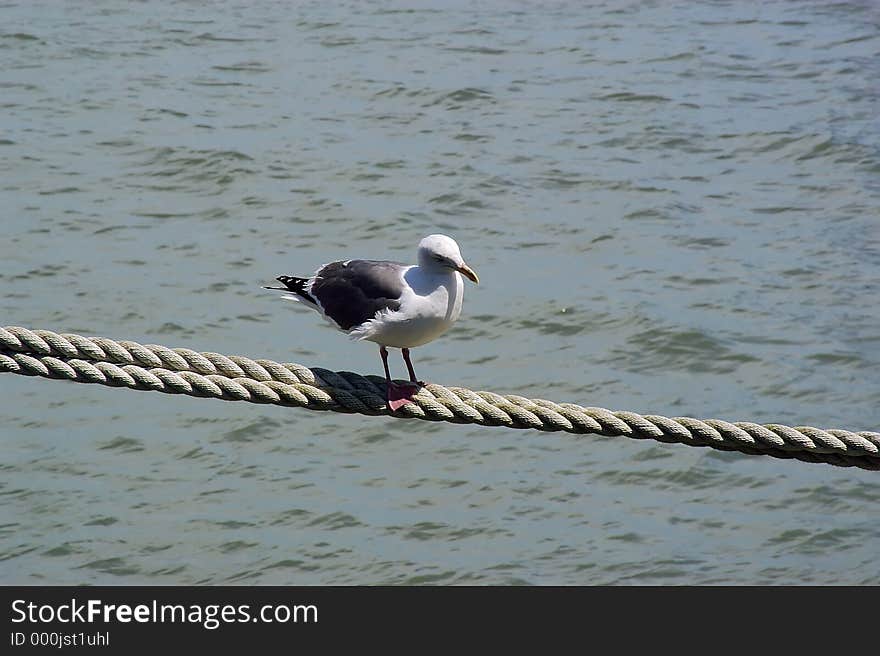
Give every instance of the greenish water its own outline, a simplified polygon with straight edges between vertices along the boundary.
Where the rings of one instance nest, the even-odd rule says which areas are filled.
[[[639,412],[863,430],[880,430],[880,85],[880,11],[872,2],[699,3],[418,3],[414,4],[9,2],[0,5],[0,324],[112,337],[379,374],[376,346],[349,342],[313,315],[260,290],[279,273],[303,274],[334,258],[371,257],[411,261],[419,238],[437,230],[455,236],[482,283],[466,288],[463,317],[451,333],[412,354],[420,377],[442,383]],[[110,389],[0,375],[0,581],[5,583],[486,584],[880,583],[879,474],[640,441],[335,415]]]

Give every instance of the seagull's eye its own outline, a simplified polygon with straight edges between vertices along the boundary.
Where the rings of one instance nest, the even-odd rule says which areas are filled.
[[[444,261],[444,259],[441,255],[437,254],[434,254],[433,257],[435,261],[442,262]]]

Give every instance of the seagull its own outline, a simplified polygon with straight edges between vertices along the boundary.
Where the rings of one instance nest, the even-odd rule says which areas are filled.
[[[281,275],[275,279],[285,286],[264,288],[289,292],[281,298],[301,303],[315,310],[336,328],[354,340],[367,340],[378,344],[387,383],[387,403],[392,412],[412,401],[412,397],[424,383],[417,379],[410,357],[410,349],[429,343],[447,331],[460,316],[464,289],[462,275],[478,285],[479,277],[464,261],[457,243],[447,235],[433,234],[421,239],[417,253],[417,265],[408,265],[390,261],[356,259],[333,262],[323,265],[309,278]],[[408,370],[410,382],[406,384],[393,383],[389,372],[387,347],[400,348]]]

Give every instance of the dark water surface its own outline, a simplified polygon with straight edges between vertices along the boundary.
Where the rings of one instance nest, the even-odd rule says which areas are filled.
[[[639,412],[863,430],[880,430],[880,8],[870,2],[676,3],[412,3],[115,3],[6,2],[0,6],[0,324],[103,336],[380,374],[375,345],[351,343],[307,311],[284,305],[259,288],[280,273],[307,273],[330,259],[355,256],[411,260],[420,237],[439,230],[455,237],[483,283],[467,287],[462,320],[446,337],[413,353],[420,376],[436,382]],[[0,377],[0,581],[7,583],[355,583],[593,584],[598,583],[880,583],[880,474],[648,442],[349,416],[118,390],[7,375]]]

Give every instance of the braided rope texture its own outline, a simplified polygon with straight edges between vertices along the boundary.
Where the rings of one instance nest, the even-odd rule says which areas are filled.
[[[250,358],[124,341],[8,326],[0,329],[0,373],[10,373],[201,397],[307,408],[317,410],[389,416],[456,423],[646,439],[820,463],[880,471],[880,433],[741,422],[731,423],[715,419],[671,418],[564,403],[430,384],[419,390],[412,402],[392,413],[385,404],[385,378]]]

